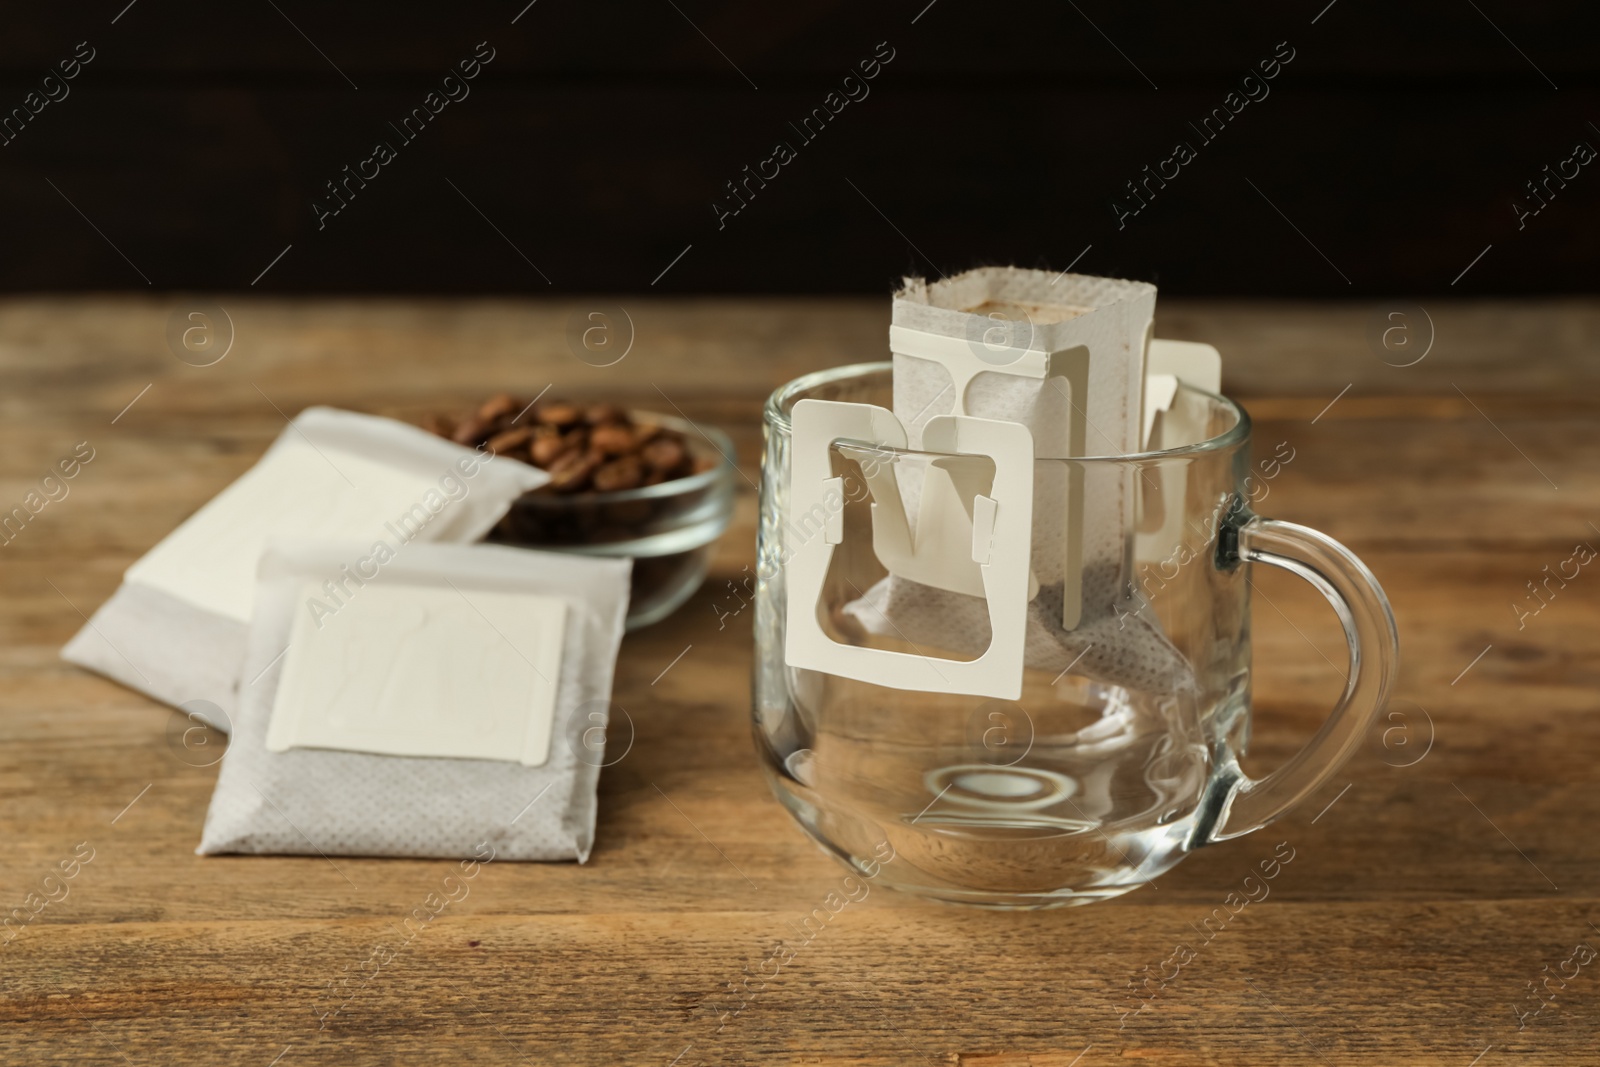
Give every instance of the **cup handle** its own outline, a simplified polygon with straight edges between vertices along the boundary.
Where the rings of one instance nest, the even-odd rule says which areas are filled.
[[[1239,837],[1274,821],[1322,786],[1354,752],[1385,703],[1398,668],[1398,634],[1388,599],[1372,572],[1344,546],[1319,531],[1295,524],[1243,513],[1241,524],[1225,524],[1218,559],[1224,566],[1253,561],[1281,567],[1307,580],[1325,596],[1340,620],[1349,648],[1349,671],[1344,692],[1314,738],[1282,766],[1258,780],[1247,777],[1229,752],[1220,779],[1220,806],[1203,841],[1213,843]]]

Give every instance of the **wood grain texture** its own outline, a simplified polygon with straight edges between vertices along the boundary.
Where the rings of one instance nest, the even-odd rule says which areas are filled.
[[[1200,851],[1152,887],[1104,904],[1052,913],[996,914],[932,905],[878,891],[845,909],[779,974],[737,996],[728,987],[843,877],[768,796],[748,737],[749,612],[717,625],[718,598],[753,557],[754,489],[746,482],[710,582],[670,621],[627,638],[615,691],[634,724],[628,754],[603,774],[597,847],[588,865],[495,864],[377,973],[344,983],[453,866],[440,861],[193,856],[216,769],[185,764],[168,739],[176,714],[55,658],[59,647],[116,585],[124,567],[250,464],[299,407],[320,402],[405,416],[503,389],[614,397],[716,423],[734,435],[746,474],[756,477],[759,405],[769,388],[806,370],[880,356],[887,321],[879,301],[629,301],[637,346],[618,366],[589,368],[566,347],[566,321],[585,302],[229,302],[236,347],[215,367],[188,367],[165,350],[170,301],[120,298],[0,301],[0,502],[9,506],[79,440],[97,449],[71,488],[0,551],[0,721],[0,905],[17,907],[81,841],[94,851],[69,888],[0,952],[0,1063],[349,1064],[773,1064],[1091,1067],[1124,1059],[1161,1064],[1469,1064],[1593,1062],[1600,1030],[1600,968],[1587,967],[1520,1031],[1515,1011],[1580,941],[1599,946],[1600,579],[1585,571],[1521,629],[1509,604],[1578,541],[1600,542],[1600,419],[1589,352],[1600,318],[1594,302],[1432,308],[1446,343],[1415,368],[1386,368],[1361,340],[1371,307],[1171,305],[1158,332],[1218,341],[1231,384],[1255,412],[1258,451],[1287,440],[1296,451],[1259,510],[1327,530],[1363,556],[1391,593],[1405,651],[1397,698],[1360,755],[1306,808],[1246,840]],[[1312,589],[1284,575],[1257,574],[1254,772],[1275,766],[1311,734],[1338,689],[1342,638]],[[1197,928],[1279,841],[1296,851],[1271,891],[1208,938]],[[1130,989],[1181,945],[1196,953],[1141,1013]]]

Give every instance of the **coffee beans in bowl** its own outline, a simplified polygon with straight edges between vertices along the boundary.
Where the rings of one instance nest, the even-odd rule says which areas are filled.
[[[490,536],[491,541],[590,555],[631,557],[634,563],[628,626],[636,629],[664,617],[690,597],[704,579],[714,544],[730,522],[735,474],[732,443],[719,431],[670,416],[631,411],[615,404],[540,399],[532,402],[499,393],[476,408],[456,416],[432,415],[423,426],[440,436],[548,471],[552,480],[518,499]]]

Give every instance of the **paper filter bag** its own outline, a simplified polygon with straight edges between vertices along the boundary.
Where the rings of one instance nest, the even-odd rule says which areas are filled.
[[[1140,450],[1146,349],[1151,335],[1156,287],[1140,282],[1009,268],[983,268],[937,282],[909,278],[893,302],[893,406],[914,450],[921,446],[923,429],[933,416],[956,413],[1021,423],[1031,430],[1036,459],[1126,455]],[[1113,684],[1145,688],[1188,687],[1192,668],[1130,595],[1131,546],[1135,523],[1135,490],[1114,467],[1097,468],[1090,477],[1068,464],[1036,463],[1030,560],[1039,591],[1029,602],[1024,666],[1053,673],[1067,669]],[[960,654],[978,655],[990,642],[986,600],[889,574],[843,611],[870,632]],[[962,391],[945,364],[915,352],[950,345],[935,339],[960,339],[982,367]],[[1022,349],[1049,354],[1043,378],[1007,370],[1013,354]],[[922,488],[914,476],[901,477],[900,492],[907,517],[916,530]]]
[[[127,569],[121,586],[61,651],[62,657],[174,706],[215,707],[222,713],[194,712],[217,728],[228,732],[240,686],[253,680],[240,677],[253,603],[257,563],[266,542],[274,536],[348,538],[402,552],[413,542],[472,542],[486,534],[520,495],[545,483],[550,476],[532,466],[463,447],[396,420],[314,406],[298,414],[259,461]]]

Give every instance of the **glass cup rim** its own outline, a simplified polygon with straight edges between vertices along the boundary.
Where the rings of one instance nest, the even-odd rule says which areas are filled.
[[[1234,425],[1221,434],[1205,440],[1173,448],[1135,452],[1119,455],[1099,455],[1068,458],[1075,463],[1125,463],[1186,457],[1228,450],[1249,439],[1252,425],[1248,412],[1237,402],[1225,396],[1196,388],[1180,381],[1178,388],[1219,402],[1236,417]],[[839,366],[809,373],[781,385],[769,395],[763,410],[765,422],[787,434],[792,433],[792,427],[784,405],[797,393],[836,382],[877,372],[892,371],[891,361],[874,361]],[[889,449],[910,454],[937,454],[908,449]]]

